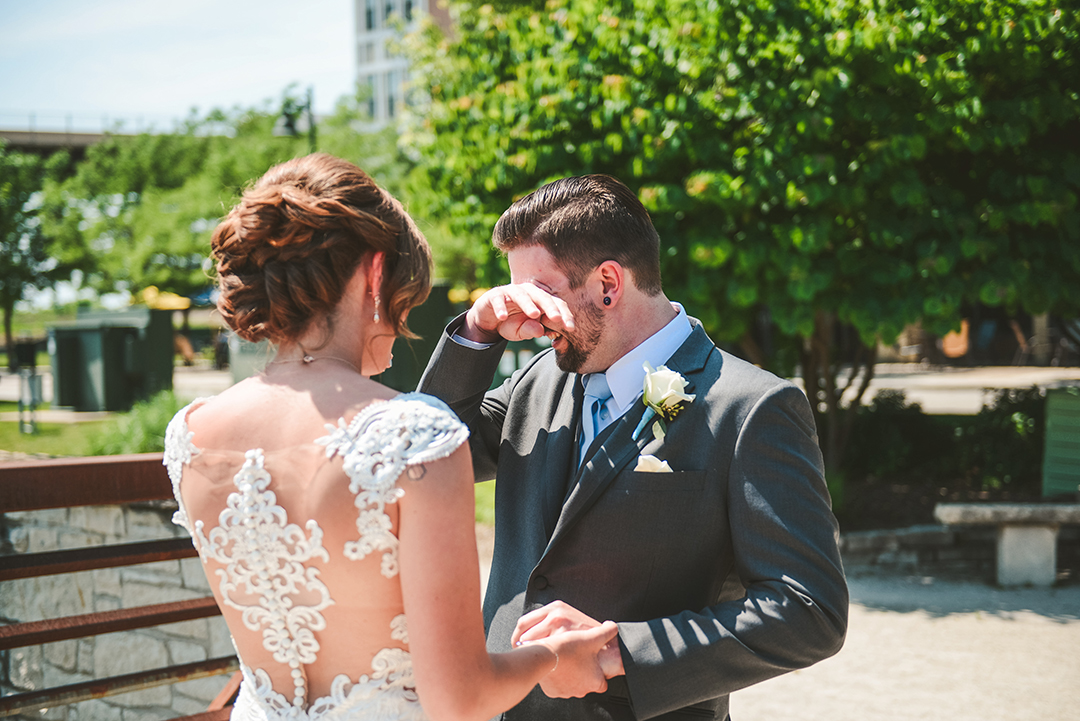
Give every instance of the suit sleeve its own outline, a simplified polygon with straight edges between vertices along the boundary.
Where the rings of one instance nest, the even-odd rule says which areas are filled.
[[[831,508],[813,420],[807,399],[797,387],[785,383],[764,394],[748,413],[740,429],[729,471],[728,510],[735,570],[747,592],[743,598],[646,622],[619,623],[619,636],[631,701],[638,718],[644,719],[720,696],[834,655],[842,646],[847,626],[848,592],[838,548],[838,527]]]
[[[453,320],[446,328],[420,380],[417,390],[434,396],[445,402],[471,430],[470,443],[476,481],[486,481],[495,477],[502,427],[513,381],[508,380],[499,388],[488,391],[507,343],[503,340],[486,349],[480,350],[469,348],[454,341],[452,337],[464,322],[464,314]]]

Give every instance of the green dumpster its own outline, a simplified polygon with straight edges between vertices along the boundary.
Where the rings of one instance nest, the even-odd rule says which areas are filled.
[[[48,345],[54,382],[53,405],[81,411],[107,411],[128,410],[135,401],[145,399],[159,391],[172,389],[173,349],[172,311],[134,308],[117,312],[95,311],[80,313],[76,320],[48,328]]]

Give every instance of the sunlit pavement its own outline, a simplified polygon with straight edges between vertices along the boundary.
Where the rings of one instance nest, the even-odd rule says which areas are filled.
[[[1034,385],[1048,386],[1060,383],[1074,383],[1080,385],[1080,368],[1070,367],[927,367],[917,364],[878,364],[863,401],[868,403],[880,389],[903,389],[909,402],[918,402],[925,412],[935,414],[975,414],[989,398],[987,389],[1028,388]],[[187,401],[220,393],[233,383],[230,371],[199,367],[177,366],[174,371],[174,389],[178,397]],[[4,370],[0,374],[0,401],[18,401],[20,379]],[[86,414],[58,411],[38,419],[45,422],[68,422],[91,419]],[[47,368],[41,370],[44,398],[52,398],[52,376]],[[0,421],[16,419],[11,414],[0,414]]]
[[[925,577],[875,577],[850,578],[852,598],[847,642],[839,654],[812,667],[781,676],[733,694],[730,713],[734,721],[770,720],[775,721],[922,721],[1076,721],[1080,716],[1080,583],[1053,589],[999,589],[986,583]]]

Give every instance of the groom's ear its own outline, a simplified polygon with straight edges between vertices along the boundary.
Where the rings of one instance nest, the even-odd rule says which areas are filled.
[[[616,305],[621,297],[625,289],[625,283],[628,279],[626,270],[617,261],[609,260],[600,264],[594,271],[594,276],[598,279],[602,297],[596,299],[597,305],[609,307]],[[605,298],[611,299],[606,303]]]

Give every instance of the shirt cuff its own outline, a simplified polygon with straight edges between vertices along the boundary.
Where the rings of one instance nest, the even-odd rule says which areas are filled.
[[[455,333],[451,337],[452,340],[459,345],[475,350],[485,350],[493,347],[496,343],[485,343],[473,341]]]

